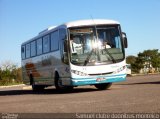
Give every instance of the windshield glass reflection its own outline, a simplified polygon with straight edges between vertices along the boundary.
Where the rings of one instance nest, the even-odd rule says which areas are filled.
[[[124,58],[124,53],[122,48],[122,44],[120,34],[120,29],[118,25],[113,25],[115,26],[103,26],[91,27],[75,28],[71,28],[70,31],[70,45],[71,63],[72,63],[76,65],[81,65],[85,66],[92,65],[98,65],[114,63],[122,61]]]

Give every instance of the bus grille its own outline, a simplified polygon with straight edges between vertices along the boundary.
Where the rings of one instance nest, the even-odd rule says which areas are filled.
[[[92,76],[101,75],[106,75],[114,73],[112,72],[108,72],[107,73],[103,73],[91,74],[88,75]]]

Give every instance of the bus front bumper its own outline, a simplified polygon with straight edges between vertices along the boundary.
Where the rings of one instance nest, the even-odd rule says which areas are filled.
[[[90,85],[105,83],[120,82],[126,80],[126,74],[120,74],[122,75],[118,75],[106,76],[98,76],[90,78],[72,78],[71,81],[71,85],[74,86]]]

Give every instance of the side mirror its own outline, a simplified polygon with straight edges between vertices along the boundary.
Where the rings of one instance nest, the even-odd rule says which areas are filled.
[[[122,38],[125,49],[126,48],[128,47],[128,43],[126,33],[122,32]]]

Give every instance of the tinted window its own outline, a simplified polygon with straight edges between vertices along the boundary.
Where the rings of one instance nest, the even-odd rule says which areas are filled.
[[[26,58],[30,58],[30,44],[26,44]]]
[[[58,50],[59,48],[59,43],[58,45],[59,41],[59,38],[58,31],[54,31],[56,32],[51,33],[51,51]]]
[[[25,59],[25,46],[22,46],[21,49],[21,55],[22,59]]]
[[[49,35],[45,36],[43,38],[43,53],[46,53],[50,51],[50,42]]]
[[[37,55],[43,54],[42,53],[42,38],[41,38],[37,40]]]
[[[60,29],[59,32],[60,35],[59,36],[61,40],[65,40],[66,34],[66,29]]]
[[[34,41],[32,42],[31,43],[31,57],[36,55],[36,42]]]

